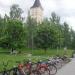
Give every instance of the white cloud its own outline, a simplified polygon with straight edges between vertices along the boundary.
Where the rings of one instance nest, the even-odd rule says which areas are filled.
[[[75,0],[62,0],[62,2],[61,2],[64,8],[69,9],[73,9],[74,8],[75,10]]]
[[[75,17],[66,17],[66,21],[70,26],[71,27],[75,30]]]
[[[61,18],[62,21],[66,21],[69,25],[73,27],[74,30],[75,28],[75,20],[74,22],[75,18],[75,0],[40,0],[42,5],[44,9],[44,16],[50,17],[51,12],[55,11]],[[24,13],[25,14],[23,14],[26,18],[28,11],[33,4],[34,2],[34,0],[0,0],[0,12],[2,15],[2,17],[5,13],[9,13],[10,6],[13,4],[19,4],[22,9],[23,9]]]

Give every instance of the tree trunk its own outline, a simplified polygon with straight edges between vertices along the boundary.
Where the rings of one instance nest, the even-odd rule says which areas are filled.
[[[46,55],[47,52],[47,49],[45,47],[44,51]]]

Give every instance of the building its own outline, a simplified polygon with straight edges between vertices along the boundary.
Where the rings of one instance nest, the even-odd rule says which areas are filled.
[[[31,18],[32,18],[38,23],[42,23],[43,19],[43,9],[39,0],[35,0],[34,4],[33,5],[30,9],[30,14]]]

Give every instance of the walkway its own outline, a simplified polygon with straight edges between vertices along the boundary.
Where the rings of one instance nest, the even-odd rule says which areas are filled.
[[[59,70],[56,75],[75,75],[75,58],[73,58],[71,62],[66,65]]]

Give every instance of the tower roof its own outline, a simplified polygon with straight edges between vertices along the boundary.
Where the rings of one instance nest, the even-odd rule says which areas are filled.
[[[43,10],[43,9],[39,0],[35,0],[35,1],[32,7],[30,8],[34,8],[39,7]]]

